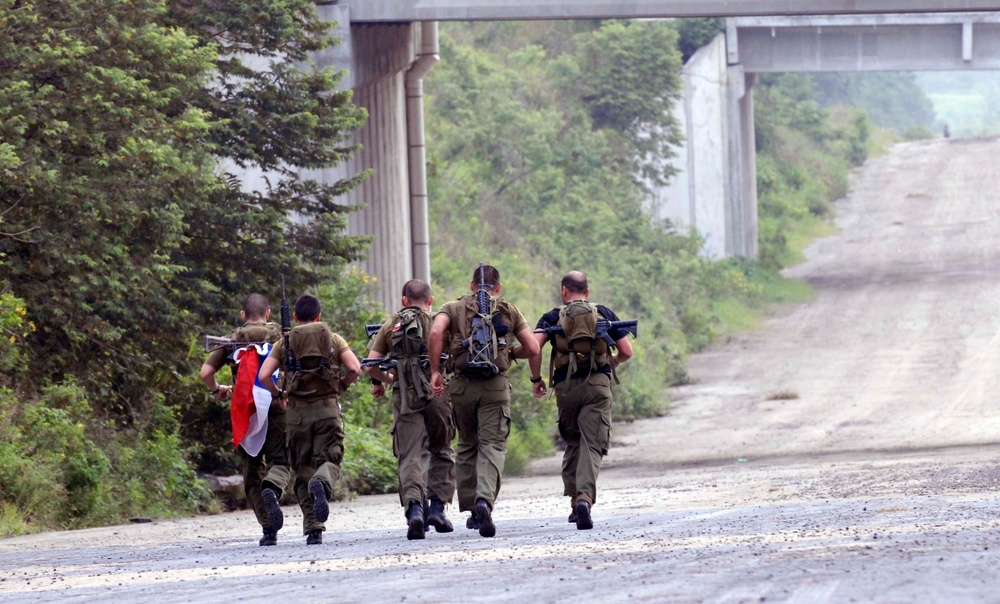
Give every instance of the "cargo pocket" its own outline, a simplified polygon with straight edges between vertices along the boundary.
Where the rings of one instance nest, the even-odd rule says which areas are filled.
[[[449,395],[460,395],[464,392],[466,388],[467,380],[460,378],[454,378],[448,383],[447,388]]]
[[[600,450],[602,456],[606,456],[609,450],[610,443],[611,425],[607,417],[602,417],[598,432],[598,440],[597,444]]]
[[[506,442],[510,434],[511,420],[511,411],[508,406],[501,408],[499,432],[502,441]]]

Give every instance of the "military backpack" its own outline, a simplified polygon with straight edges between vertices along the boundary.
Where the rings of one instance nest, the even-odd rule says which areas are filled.
[[[453,370],[457,373],[477,377],[488,377],[506,372],[511,364],[509,345],[509,335],[512,325],[512,315],[509,305],[503,298],[490,296],[482,291],[467,295],[460,299],[457,332],[453,337],[449,352]]]
[[[429,379],[429,364],[427,360],[427,343],[424,330],[430,326],[425,324],[426,314],[414,307],[408,307],[396,314],[391,337],[389,356],[397,360],[396,375],[402,406],[405,411],[416,411],[430,404],[432,394]]]
[[[339,395],[340,391],[340,365],[337,353],[333,348],[333,335],[327,324],[320,322],[314,322],[294,327],[289,333],[288,344],[296,360],[295,366],[286,368],[288,375],[285,388],[290,396],[301,398],[319,398]]]
[[[564,335],[555,335],[550,366],[550,375],[554,373],[554,369],[567,368],[567,377],[574,376],[586,367],[588,372],[598,370],[610,362],[610,350],[608,344],[598,336],[597,324],[600,319],[597,306],[584,300],[570,302],[560,309],[558,321]]]

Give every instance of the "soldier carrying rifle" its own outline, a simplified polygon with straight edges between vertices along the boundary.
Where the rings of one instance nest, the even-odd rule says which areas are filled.
[[[362,363],[373,380],[372,394],[379,397],[385,394],[384,383],[392,386],[394,428],[393,433],[393,448],[398,461],[399,494],[408,525],[407,539],[423,539],[428,525],[440,533],[452,532],[453,526],[445,515],[445,506],[451,503],[455,490],[455,455],[451,443],[454,436],[451,405],[445,393],[434,395],[430,386],[430,366],[428,360],[428,339],[431,327],[430,310],[434,299],[429,284],[416,278],[405,283],[402,292],[402,309],[385,321],[371,341],[368,356]],[[425,471],[421,460],[429,455],[429,463]]]

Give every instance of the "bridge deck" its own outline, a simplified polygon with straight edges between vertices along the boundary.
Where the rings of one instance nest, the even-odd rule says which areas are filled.
[[[998,9],[997,0],[824,0],[820,2],[813,0],[506,0],[340,0],[339,5],[349,7],[351,23],[380,22],[501,20],[540,20],[614,18],[648,18],[726,16],[829,15],[989,11]]]

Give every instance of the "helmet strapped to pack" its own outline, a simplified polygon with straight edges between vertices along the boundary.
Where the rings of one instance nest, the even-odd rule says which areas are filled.
[[[610,362],[609,345],[598,336],[597,324],[600,318],[596,305],[584,300],[576,300],[568,303],[560,309],[558,321],[563,334],[555,335],[550,363],[550,377],[556,368],[567,368],[567,377],[576,375],[585,365],[588,369],[588,373],[599,369]]]
[[[425,327],[420,309],[413,307],[407,307],[398,313],[392,330],[389,356],[397,360],[396,375],[403,408],[415,411],[424,407],[431,402],[432,394],[429,379],[429,366],[426,362],[427,354],[427,343],[425,337]]]
[[[286,388],[290,396],[314,398],[339,395],[340,389],[339,360],[333,346],[332,333],[327,325],[320,321],[297,326],[289,332],[289,348],[294,351],[297,362],[288,379]]]

